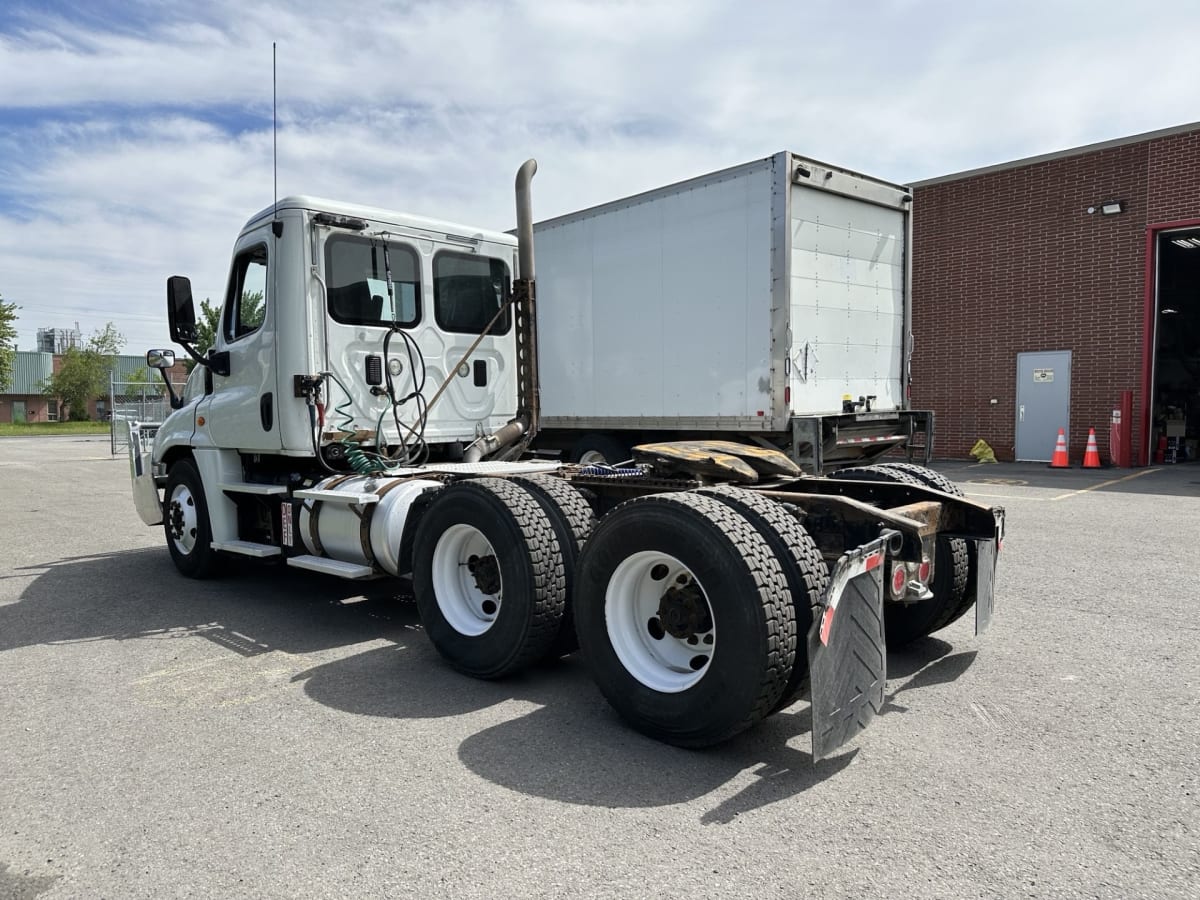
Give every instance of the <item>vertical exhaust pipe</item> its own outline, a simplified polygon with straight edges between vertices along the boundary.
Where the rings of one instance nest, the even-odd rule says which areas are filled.
[[[530,158],[518,169],[515,184],[518,247],[519,259],[520,279],[532,282],[535,278],[534,265],[532,204],[531,199],[531,181],[537,170],[536,160]]]
[[[520,458],[538,431],[540,406],[534,277],[533,226],[531,192],[531,183],[538,166],[534,159],[529,159],[518,170],[515,182],[519,272],[513,283],[513,301],[517,350],[516,368],[518,409],[516,417],[497,431],[475,442],[464,454],[464,460],[469,463],[488,458],[503,460]]]

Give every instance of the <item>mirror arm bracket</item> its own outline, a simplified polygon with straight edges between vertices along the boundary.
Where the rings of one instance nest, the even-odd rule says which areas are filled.
[[[198,353],[190,343],[177,339],[177,343],[185,349],[190,357],[198,364],[207,367],[209,363],[208,359]]]
[[[183,401],[182,396],[176,394],[174,387],[165,369],[160,368],[159,371],[168,392],[170,407],[174,410],[180,409],[183,405]]]

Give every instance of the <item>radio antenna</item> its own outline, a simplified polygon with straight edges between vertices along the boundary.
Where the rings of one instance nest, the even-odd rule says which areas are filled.
[[[273,139],[273,189],[274,195],[273,216],[277,218],[278,206],[278,165],[277,142],[277,88],[276,65],[276,42],[272,41],[272,117]]]

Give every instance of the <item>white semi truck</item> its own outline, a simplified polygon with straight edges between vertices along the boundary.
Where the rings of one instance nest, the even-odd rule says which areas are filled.
[[[869,462],[899,448],[928,462],[933,442],[933,414],[909,409],[911,193],[908,189],[783,151],[767,158],[535,224],[539,270],[542,415],[537,447],[558,450],[573,461],[621,461],[638,442],[704,437],[750,441],[780,448],[811,474]]]
[[[539,424],[540,400],[529,160],[517,175],[518,240],[510,235],[377,209],[301,197],[285,198],[250,219],[236,241],[215,347],[197,353],[194,303],[186,277],[167,279],[170,334],[198,363],[162,423],[132,423],[130,460],[135,506],[146,524],[162,526],[168,551],[182,575],[203,579],[236,555],[347,579],[409,578],[423,627],[445,661],[466,675],[495,679],[579,648],[601,692],[633,728],[681,746],[703,746],[726,739],[811,691],[814,760],[826,755],[866,726],[883,701],[887,643],[905,642],[942,627],[974,606],[977,632],[989,623],[1004,511],[967,501],[933,471],[901,464],[850,469],[839,478],[807,477],[778,449],[723,441],[660,442],[638,446],[628,465],[581,465],[526,458]],[[152,350],[148,364],[164,369],[174,362],[173,350]]]

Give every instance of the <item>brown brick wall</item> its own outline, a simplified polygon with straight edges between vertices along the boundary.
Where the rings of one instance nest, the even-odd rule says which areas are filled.
[[[49,422],[48,413],[50,399],[43,395],[8,395],[0,399],[0,423],[12,423],[14,415],[14,401],[24,401],[26,410],[26,421],[31,422]]]
[[[987,440],[1001,459],[1013,459],[1016,410],[1016,356],[1021,351],[1072,350],[1070,449],[1073,460],[1081,459],[1089,427],[1095,427],[1103,456],[1107,458],[1108,421],[1122,389],[1135,391],[1135,449],[1141,440],[1145,244],[1147,224],[1200,217],[1200,130],[914,188],[913,406],[937,413],[936,455],[964,458],[978,437]],[[1108,217],[1086,210],[1112,198],[1124,201],[1124,213]],[[1056,435],[1045,436],[1051,449]]]

